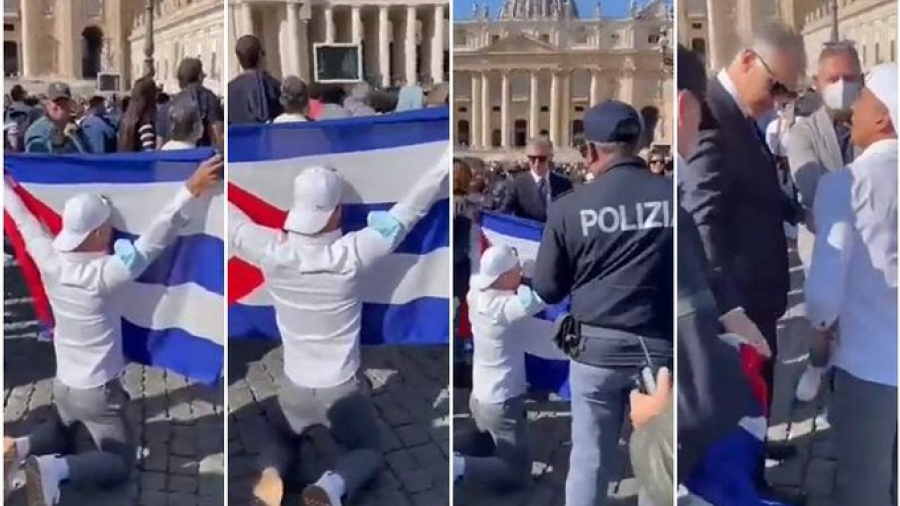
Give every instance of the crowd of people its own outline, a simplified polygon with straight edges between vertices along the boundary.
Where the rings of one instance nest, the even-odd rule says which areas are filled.
[[[4,149],[9,152],[72,154],[78,153],[99,154],[189,149],[211,145],[221,151],[224,143],[224,112],[221,98],[203,85],[205,77],[201,60],[194,58],[184,58],[178,68],[179,91],[173,95],[163,92],[150,75],[139,78],[126,96],[97,93],[87,97],[74,95],[69,85],[59,81],[49,84],[45,93],[37,96],[31,95],[20,85],[13,86],[6,98],[4,129]]]
[[[383,89],[375,87],[364,81],[350,85],[317,82],[307,83],[296,76],[287,76],[280,82],[265,70],[265,53],[261,40],[252,35],[244,35],[236,42],[236,54],[242,72],[228,84],[229,124],[286,123],[362,117],[434,107],[446,106],[449,102],[449,88],[445,83],[435,84],[427,93],[420,85],[410,84],[399,88]]]

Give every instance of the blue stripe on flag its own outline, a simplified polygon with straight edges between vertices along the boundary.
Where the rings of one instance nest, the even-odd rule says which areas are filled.
[[[193,283],[207,290],[224,296],[224,242],[219,238],[203,234],[178,237],[147,269],[137,280],[143,283],[164,285],[170,287]],[[137,236],[116,230],[115,237],[134,241]]]
[[[403,304],[383,304],[367,303],[363,304],[361,328],[361,342],[366,345],[389,344],[446,344],[449,333],[449,299],[425,297]],[[228,332],[231,339],[255,339],[262,338],[274,340],[280,339],[276,322],[274,306],[253,306],[238,304],[233,304],[229,307]]]
[[[160,151],[149,153],[123,153],[96,155],[6,154],[4,164],[6,168],[16,181],[22,184],[73,185],[78,184],[133,184],[186,181],[196,169],[199,162],[209,158],[215,153],[211,148],[177,151]]]
[[[390,148],[448,140],[449,108],[443,107],[379,116],[287,124],[255,125],[237,125],[229,127],[228,136],[229,147],[228,155],[230,163],[263,161],[342,153],[348,153]]]
[[[543,227],[541,223],[517,217],[489,212],[482,213],[481,224],[482,227],[503,235],[536,242],[540,243]]]
[[[129,359],[150,366],[165,368],[206,384],[215,384],[220,378],[224,361],[224,348],[219,344],[196,336],[178,328],[159,330],[153,330],[142,327],[123,319],[122,324],[123,336],[128,336],[123,341],[124,352]]]
[[[414,226],[395,251],[395,253],[418,254],[426,254],[449,245],[450,223],[449,199],[442,199],[434,204],[428,214]],[[353,232],[363,229],[367,224],[367,217],[371,211],[388,211],[394,204],[352,204],[343,206],[342,215],[342,227],[345,232]]]

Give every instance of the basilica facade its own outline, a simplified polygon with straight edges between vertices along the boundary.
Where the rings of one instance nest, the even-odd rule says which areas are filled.
[[[497,16],[492,16],[487,8],[476,7],[470,19],[454,24],[454,73],[455,143],[471,155],[489,158],[515,155],[531,137],[546,136],[555,144],[558,153],[574,153],[571,147],[575,138],[582,132],[584,112],[590,107],[608,99],[618,99],[632,105],[644,115],[650,145],[671,147],[673,131],[672,70],[668,38],[672,27],[670,7],[662,1],[632,2],[629,16],[621,19],[605,18],[599,2],[592,16],[583,16],[572,0],[508,0]]]

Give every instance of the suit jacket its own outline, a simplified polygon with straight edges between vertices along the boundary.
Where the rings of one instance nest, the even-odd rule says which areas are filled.
[[[697,226],[710,264],[711,286],[721,313],[741,306],[754,321],[767,321],[781,316],[786,308],[789,288],[788,251],[783,224],[790,209],[788,199],[780,187],[775,162],[751,118],[747,118],[717,78],[710,82],[708,97],[708,111],[715,121],[702,126],[696,150],[682,176],[683,207],[692,214]]]
[[[820,178],[829,172],[841,169],[845,166],[842,153],[833,122],[824,106],[808,117],[799,119],[790,132],[790,141],[788,145],[788,161],[794,181],[797,187],[801,204],[808,214],[812,212],[815,194]],[[798,253],[805,267],[809,268],[814,240],[812,229],[801,226],[798,230]]]
[[[531,172],[528,171],[514,178],[507,188],[500,210],[504,213],[541,222],[545,222],[547,218],[547,204],[543,202],[538,187]],[[550,186],[551,201],[572,190],[573,186],[570,180],[551,171],[548,175]]]

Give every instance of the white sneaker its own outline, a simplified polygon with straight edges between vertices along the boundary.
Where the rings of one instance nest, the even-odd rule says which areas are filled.
[[[56,476],[55,470],[51,468],[55,457],[47,458],[41,458],[34,456],[26,458],[24,465],[24,469],[26,477],[25,491],[28,506],[55,506],[59,501],[59,480]]]
[[[809,366],[802,374],[797,386],[795,394],[796,398],[802,402],[808,402],[812,400],[817,396],[822,384],[822,378],[824,374],[824,368],[813,367]]]

